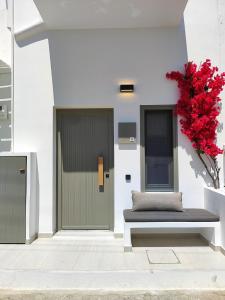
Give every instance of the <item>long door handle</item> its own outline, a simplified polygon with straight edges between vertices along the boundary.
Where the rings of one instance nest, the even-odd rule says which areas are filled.
[[[100,186],[104,186],[104,160],[103,156],[98,156],[98,185]]]

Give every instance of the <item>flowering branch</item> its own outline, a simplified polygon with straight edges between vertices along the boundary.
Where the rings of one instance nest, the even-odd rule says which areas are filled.
[[[217,160],[215,157],[213,160],[213,164],[210,159],[211,157],[205,154],[205,156],[208,160],[210,164],[211,168],[209,168],[203,158],[201,153],[198,151],[196,151],[199,158],[203,164],[205,168],[213,183],[213,185],[215,188],[219,188],[220,187],[219,176],[220,168],[218,168],[218,165]]]
[[[176,113],[180,116],[181,132],[186,135],[191,142],[198,156],[210,177],[215,188],[219,188],[219,176],[220,168],[218,167],[217,156],[223,153],[223,150],[216,145],[217,129],[219,122],[217,118],[220,113],[220,105],[221,99],[219,96],[225,84],[225,73],[218,74],[218,68],[211,65],[211,62],[208,58],[198,69],[196,64],[192,62],[188,62],[184,67],[184,74],[178,71],[174,71],[166,74],[166,78],[177,81],[178,87],[180,91],[180,97],[178,100],[176,107]]]

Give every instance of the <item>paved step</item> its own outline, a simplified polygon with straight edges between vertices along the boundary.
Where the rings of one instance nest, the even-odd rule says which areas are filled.
[[[160,270],[132,271],[98,271],[100,272],[92,271],[64,271],[58,270],[50,271],[28,270],[0,270],[0,289],[9,290],[23,290],[27,291],[32,290],[46,290],[50,291],[63,290],[75,290],[90,292],[109,292],[119,292],[122,294],[128,291],[131,292],[146,292],[159,291],[163,292],[168,290],[172,291],[177,290],[203,291],[208,290],[221,291],[225,291],[225,271],[217,270],[208,271],[204,270],[191,271],[185,270],[180,271],[172,270],[165,271]]]

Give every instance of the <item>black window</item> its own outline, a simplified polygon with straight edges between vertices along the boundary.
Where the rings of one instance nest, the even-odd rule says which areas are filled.
[[[174,191],[174,148],[176,147],[175,143],[174,130],[174,117],[173,109],[145,109],[143,114],[144,120],[143,128],[144,132],[144,177],[145,190],[166,191]]]

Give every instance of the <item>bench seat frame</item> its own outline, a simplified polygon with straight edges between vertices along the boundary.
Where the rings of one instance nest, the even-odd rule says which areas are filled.
[[[219,247],[221,242],[220,223],[219,221],[215,222],[125,222],[124,225],[124,252],[128,252],[132,251],[131,234],[131,229],[142,229],[146,228],[151,229],[165,229],[180,228],[178,229],[185,228],[211,228],[214,230],[214,234],[213,239],[211,242],[215,247]]]

